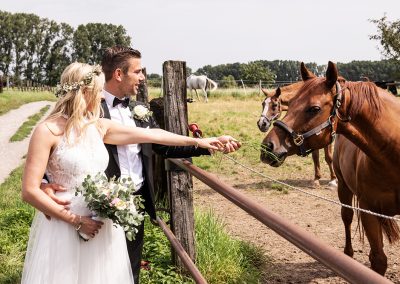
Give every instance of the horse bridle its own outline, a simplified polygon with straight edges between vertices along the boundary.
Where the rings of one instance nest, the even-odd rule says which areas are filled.
[[[268,122],[269,123],[270,123],[276,120],[277,118],[278,116],[279,118],[280,113],[277,113],[277,114],[270,118],[269,119],[266,115],[262,114],[259,116],[265,118]]]
[[[279,112],[270,118],[269,118],[265,115],[263,113],[259,116],[264,118],[266,119],[268,123],[270,123],[276,120],[281,114],[281,109],[279,109]],[[268,113],[268,110],[267,111]]]
[[[342,103],[343,97],[343,93],[339,83],[336,82],[336,100],[333,107],[330,115],[327,120],[314,128],[304,133],[298,133],[296,132],[281,120],[277,120],[273,123],[290,134],[293,140],[294,144],[300,148],[300,153],[299,155],[304,157],[316,149],[306,149],[304,146],[304,140],[312,136],[321,134],[322,130],[328,127],[331,127],[331,143],[334,141],[336,133],[334,127],[335,121],[335,117],[338,116],[338,110]]]

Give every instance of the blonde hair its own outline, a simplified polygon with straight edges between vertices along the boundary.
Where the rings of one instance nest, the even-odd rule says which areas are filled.
[[[101,71],[101,67],[98,65],[93,66],[88,64],[75,62],[66,67],[61,76],[60,86],[64,89],[64,92],[60,95],[55,107],[47,119],[51,120],[63,117],[67,119],[66,125],[64,131],[64,133],[68,139],[72,129],[76,132],[77,137],[81,136],[89,125],[94,123],[101,133],[102,131],[99,121],[102,111],[100,105],[101,97],[100,93],[104,84],[104,75]],[[87,109],[90,105],[91,110]],[[74,86],[72,88],[68,86]]]

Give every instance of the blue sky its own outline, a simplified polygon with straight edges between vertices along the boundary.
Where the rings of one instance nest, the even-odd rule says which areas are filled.
[[[239,62],[244,63],[254,60],[295,60],[325,64],[330,60],[334,62],[349,62],[353,60],[380,60],[379,42],[369,40],[369,35],[376,33],[376,26],[367,20],[380,18],[386,13],[389,20],[400,20],[400,0],[352,0],[321,1],[315,0],[290,1],[286,0],[273,1],[261,0],[204,0],[200,1],[188,0],[125,0],[115,1],[93,0],[0,0],[0,10],[12,12],[22,12],[31,13],[60,22],[66,22],[74,27],[91,22],[111,23],[124,26],[132,39],[133,46],[141,51],[143,56],[143,66],[147,67],[147,73],[162,73],[162,63],[167,60],[183,60],[194,71],[203,66]]]

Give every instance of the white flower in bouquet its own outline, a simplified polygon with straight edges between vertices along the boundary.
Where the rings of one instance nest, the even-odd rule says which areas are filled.
[[[136,191],[134,184],[130,178],[118,180],[113,179],[109,180],[107,178],[103,173],[98,173],[95,177],[87,176],[82,184],[76,190],[75,196],[82,195],[87,203],[88,208],[94,212],[98,217],[111,219],[113,223],[121,226],[124,230],[127,238],[132,241],[135,237],[138,231],[135,226],[140,225],[144,218],[144,209],[143,200],[140,196],[132,194]]]

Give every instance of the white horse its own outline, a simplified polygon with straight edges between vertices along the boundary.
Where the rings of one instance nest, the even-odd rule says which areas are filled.
[[[206,90],[211,87],[209,85],[213,85],[212,89],[209,91],[214,91],[217,87],[217,83],[210,79],[204,75],[202,75],[198,76],[193,74],[188,77],[187,78],[187,88],[189,88],[191,95],[192,99],[193,97],[192,91],[194,88],[198,100],[200,100],[197,91],[197,89],[202,89],[205,97],[205,101],[208,102],[207,94]]]

